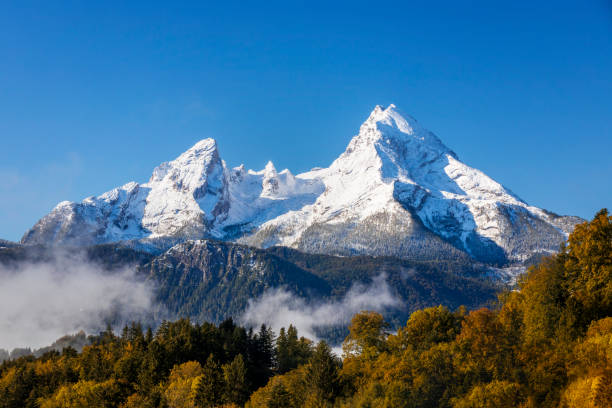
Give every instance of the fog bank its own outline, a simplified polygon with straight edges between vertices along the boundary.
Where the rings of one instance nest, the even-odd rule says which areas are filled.
[[[30,262],[22,263],[8,267],[0,265],[0,348],[10,350],[16,347],[29,347],[36,348],[49,345],[64,334],[77,332],[83,330],[89,333],[95,333],[106,327],[107,322],[112,321],[117,325],[130,321],[147,318],[155,308],[152,303],[153,289],[143,281],[136,278],[133,269],[127,268],[111,272],[105,270],[99,265],[88,262],[82,257],[73,254],[57,253],[51,260],[34,263]]]
[[[393,307],[401,307],[401,303],[392,293],[386,281],[386,275],[382,274],[372,280],[371,285],[356,284],[339,300],[312,303],[282,288],[268,290],[258,299],[250,300],[247,308],[240,319],[242,325],[257,327],[263,323],[273,328],[276,334],[281,327],[287,327],[291,324],[298,328],[299,335],[315,340],[319,340],[315,332],[318,327],[340,326],[347,327],[353,315],[363,310],[383,311]]]

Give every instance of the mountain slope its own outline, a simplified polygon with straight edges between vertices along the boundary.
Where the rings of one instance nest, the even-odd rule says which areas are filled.
[[[389,257],[354,256],[350,257],[310,254],[284,247],[261,249],[215,240],[186,240],[157,255],[116,244],[104,244],[67,251],[51,247],[35,246],[23,246],[12,248],[0,248],[0,270],[18,271],[21,265],[65,265],[73,262],[88,263],[107,274],[122,273],[127,268],[133,268],[138,279],[151,284],[155,314],[160,309],[166,311],[161,317],[170,318],[189,317],[197,321],[220,322],[229,317],[240,318],[249,304],[271,289],[282,289],[312,305],[338,301],[345,297],[355,285],[374,289],[386,281],[391,295],[398,303],[386,310],[387,318],[397,324],[404,323],[411,312],[419,308],[444,304],[453,309],[463,304],[470,309],[481,306],[492,300],[504,283],[486,278],[487,267],[467,259],[462,262],[434,261],[412,261]]]
[[[238,317],[248,305],[248,301],[261,295],[268,289],[283,288],[295,295],[315,303],[325,300],[342,298],[354,284],[370,285],[383,272],[394,296],[400,301],[401,307],[389,311],[389,318],[402,322],[408,317],[410,312],[420,307],[445,304],[453,308],[463,305],[473,309],[493,299],[500,285],[483,277],[484,266],[476,267],[470,262],[427,262],[409,261],[388,257],[339,257],[303,253],[286,248],[272,248],[263,250],[236,244],[211,240],[195,240],[178,244],[139,268],[142,274],[155,284],[158,299],[175,315],[192,317],[198,320],[219,321],[231,316]]]
[[[88,197],[80,203],[63,202],[59,204],[24,235],[21,242],[29,244],[41,244],[52,243],[68,246],[72,245],[81,246],[135,239],[167,237],[194,238],[205,236],[212,223],[228,206],[225,184],[225,168],[217,152],[216,142],[211,139],[204,139],[173,161],[162,164],[155,169],[148,183],[142,184],[131,182],[96,197]]]
[[[481,172],[462,163],[454,152],[410,116],[401,114],[393,104],[385,109],[377,106],[341,155],[327,168],[294,175],[289,170],[277,171],[271,162],[261,171],[245,170],[244,166],[230,168],[222,161],[215,141],[211,138],[201,141],[173,161],[158,166],[146,184],[130,183],[99,196],[87,198],[80,203],[62,202],[23,236],[22,244],[86,245],[124,241],[154,251],[161,251],[187,239],[211,238],[234,241],[263,248],[280,245],[320,254],[394,256],[407,259],[462,259],[467,257],[493,264],[522,262],[536,254],[554,252],[580,218],[559,216],[527,204],[513,193]]]
[[[172,315],[192,317],[197,320],[219,322],[228,317],[238,317],[245,309],[249,300],[262,294],[266,289],[282,287],[304,298],[315,299],[329,296],[332,288],[326,281],[284,259],[262,250],[219,241],[195,240],[178,244],[155,258],[148,264],[141,267],[141,272],[146,275],[156,288],[157,300],[165,305]]]
[[[384,110],[378,106],[361,127],[359,134],[352,139],[346,150],[330,167],[297,176],[322,181],[326,189],[313,204],[264,223],[255,233],[241,240],[245,242],[263,246],[275,244],[290,246],[311,252],[323,252],[347,255],[354,253],[402,256],[418,253],[418,243],[425,252],[449,252],[444,243],[449,243],[480,260],[497,263],[523,260],[533,253],[555,251],[577,218],[559,217],[527,204],[510,191],[481,172],[466,165],[432,133],[423,128],[411,116],[403,115],[392,105]]]

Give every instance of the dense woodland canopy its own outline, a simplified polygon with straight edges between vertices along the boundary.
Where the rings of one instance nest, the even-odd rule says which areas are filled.
[[[325,342],[314,343],[299,336],[293,325],[276,334],[264,325],[256,332],[237,326],[230,319],[220,324],[193,324],[187,320],[163,323],[155,333],[136,324],[126,327],[119,337],[108,330],[93,338],[80,354],[68,347],[61,352],[51,351],[38,358],[30,356],[4,362],[0,367],[0,407],[213,407],[217,406],[284,407],[612,407],[612,216],[602,209],[592,221],[577,226],[560,252],[535,266],[520,280],[517,290],[501,293],[497,307],[470,311],[462,308],[452,311],[443,306],[414,311],[406,324],[392,335],[381,314],[364,311],[354,316],[343,344],[343,359],[336,357]]]

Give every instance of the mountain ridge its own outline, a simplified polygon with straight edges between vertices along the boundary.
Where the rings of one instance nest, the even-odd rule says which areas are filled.
[[[435,135],[410,116],[401,113],[393,104],[385,109],[377,105],[341,154],[330,166],[294,175],[287,169],[278,172],[271,161],[260,171],[246,170],[243,165],[231,168],[223,161],[215,139],[203,139],[173,161],[163,163],[155,168],[149,182],[142,184],[131,182],[96,197],[88,197],[80,203],[62,202],[23,235],[22,244],[89,245],[114,242],[126,242],[153,251],[162,251],[184,240],[210,238],[231,241],[263,248],[281,245],[308,252],[336,255],[365,255],[427,258],[432,256],[451,259],[463,253],[479,261],[497,265],[521,262],[537,254],[555,252],[576,223],[583,221],[577,217],[560,216],[527,204],[514,193],[482,172],[467,165]]]

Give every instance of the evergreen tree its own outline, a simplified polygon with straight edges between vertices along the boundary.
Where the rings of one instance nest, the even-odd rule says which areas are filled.
[[[329,346],[324,341],[320,341],[317,345],[311,358],[309,363],[306,367],[306,380],[312,393],[319,399],[324,401],[333,402],[340,390],[339,375],[339,371],[340,363],[338,358],[334,356]]]
[[[222,404],[223,400],[224,383],[221,369],[215,360],[213,355],[211,353],[202,369],[203,374],[197,378],[193,385],[194,397],[193,399],[196,407],[200,407],[207,408],[216,406]]]
[[[277,365],[277,373],[282,374],[292,369],[292,359],[290,354],[290,350],[289,343],[285,328],[281,327],[278,337],[276,341]]]
[[[247,374],[247,369],[243,358],[241,354],[238,354],[231,363],[224,365],[222,368],[225,385],[224,400],[227,402],[239,405],[243,405],[249,397],[249,388]]]
[[[276,356],[274,344],[274,332],[263,323],[258,333],[254,335],[250,342],[249,364],[251,368],[249,375],[251,383],[253,384],[254,388],[258,388],[266,384],[269,378],[273,375],[273,371],[276,365]]]
[[[285,332],[285,327],[281,328],[276,344],[277,362],[277,373],[282,374],[287,372],[299,366],[307,363],[312,354],[312,342],[302,337],[298,339],[298,333],[296,328],[292,324]]]

